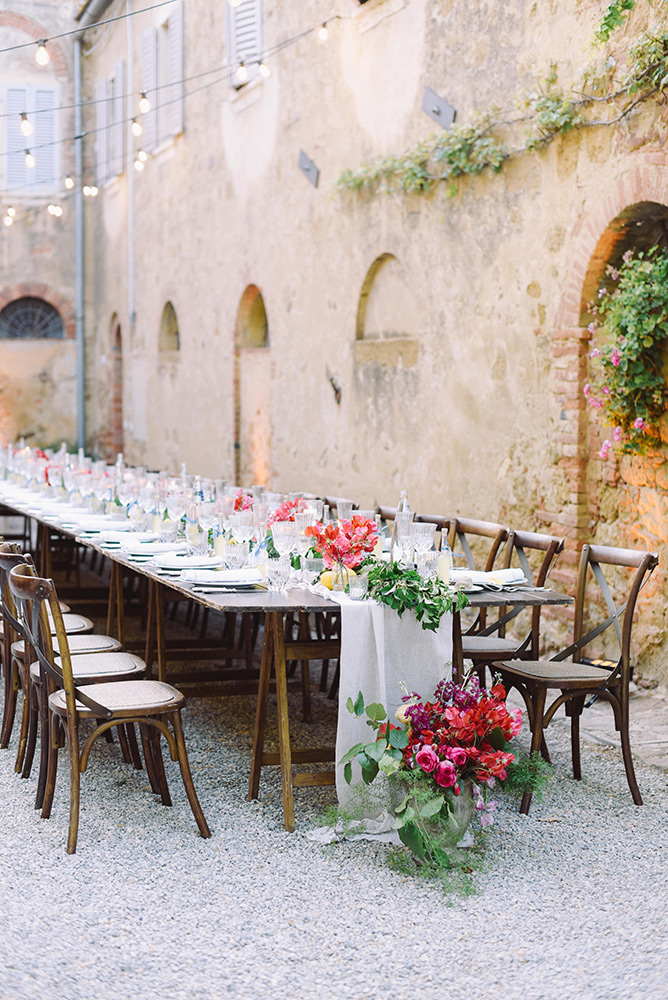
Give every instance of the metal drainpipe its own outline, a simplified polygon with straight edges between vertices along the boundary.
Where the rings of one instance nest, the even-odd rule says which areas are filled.
[[[83,181],[83,146],[81,92],[81,53],[82,39],[78,35],[74,41],[74,104],[75,148],[75,184],[74,197],[75,219],[75,326],[76,352],[77,448],[85,448],[85,355],[84,294],[84,226],[82,185]]]
[[[135,247],[134,188],[135,180],[133,144],[134,138],[131,125],[134,112],[134,51],[132,18],[128,16],[126,20],[127,58],[127,82],[128,104],[127,110],[128,124],[128,136],[126,164],[127,190],[127,251],[128,315],[130,331],[129,346],[131,351],[134,345],[134,336],[136,315],[135,310]],[[130,15],[132,11],[132,0],[126,0],[126,13]]]

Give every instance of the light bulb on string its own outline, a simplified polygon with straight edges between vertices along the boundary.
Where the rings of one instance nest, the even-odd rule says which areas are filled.
[[[91,197],[95,197],[98,195],[98,191],[99,191],[98,187],[94,185],[91,185],[90,188],[90,192],[89,192]]]
[[[25,163],[26,167],[31,169],[35,167],[35,162],[36,162],[34,157],[27,148],[25,151]]]
[[[143,133],[143,127],[141,123],[136,118],[132,118],[132,132],[135,137],[140,137]]]
[[[248,71],[243,60],[242,60],[239,65],[236,72],[236,78],[239,83],[244,83],[248,81]]]
[[[49,204],[47,208],[49,214],[55,217],[61,217],[63,213],[63,210],[61,206],[56,204]]]
[[[73,178],[69,175],[64,178],[64,185],[66,189],[70,190],[75,187],[75,182]]]
[[[3,218],[3,222],[6,227],[10,227],[13,223],[13,219],[14,218],[9,215],[7,215]]]
[[[264,61],[260,61],[259,66],[259,72],[262,77],[266,79],[270,76],[270,70]]]
[[[142,149],[140,149],[137,154],[137,158],[140,162],[144,163],[147,159],[147,153]]]
[[[134,163],[134,167],[137,172],[139,172],[143,171],[144,167],[144,163],[141,159],[136,159]]]
[[[33,132],[33,127],[28,119],[27,115],[24,111],[20,116],[21,119],[20,128],[21,133],[25,136],[30,136]]]
[[[318,32],[318,37],[322,42],[326,41],[329,37],[329,33],[328,28],[326,22],[323,22]]]
[[[150,111],[151,105],[144,91],[142,90],[139,103],[139,111],[144,114]]]
[[[244,0],[228,0],[229,6],[233,8],[238,8]]]
[[[50,55],[46,48],[46,39],[40,39],[37,44],[37,49],[35,57],[37,63],[41,66],[46,66],[50,60]]]
[[[89,197],[91,193],[91,189],[89,185],[84,185],[82,191],[82,192],[85,197]]]
[[[7,208],[7,213],[6,211],[7,216],[13,219],[14,218],[16,214],[16,209],[11,206]]]

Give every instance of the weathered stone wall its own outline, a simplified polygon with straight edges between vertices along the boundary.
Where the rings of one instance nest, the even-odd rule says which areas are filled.
[[[72,142],[59,143],[61,176],[51,192],[9,191],[5,189],[4,120],[0,119],[0,147],[4,153],[0,173],[0,209],[3,216],[10,205],[17,211],[12,227],[0,226],[0,310],[12,300],[25,296],[41,297],[59,310],[65,325],[65,342],[48,340],[24,341],[0,340],[0,441],[7,442],[23,436],[32,443],[46,446],[66,440],[73,447],[76,442],[76,410],[74,332],[74,204],[61,183],[65,175],[73,172],[74,160]],[[50,63],[43,68],[35,62],[35,45],[0,54],[0,93],[3,99],[6,85],[58,86],[60,106],[68,108],[59,115],[59,139],[73,136],[73,97],[71,39],[49,42]],[[51,3],[23,0],[0,9],[0,36],[3,49],[71,30],[75,2]],[[49,214],[46,205],[54,201],[64,206],[61,218]]]
[[[275,487],[349,495],[363,504],[393,503],[404,486],[415,508],[470,514],[566,535],[568,546],[554,578],[572,588],[580,544],[591,537],[621,544],[663,543],[661,485],[607,483],[582,397],[589,335],[581,323],[583,289],[602,235],[621,210],[637,201],[655,200],[667,205],[664,107],[644,106],[617,130],[592,129],[558,139],[549,148],[509,162],[497,176],[489,174],[427,196],[360,195],[334,192],[340,170],[405,148],[435,128],[420,107],[426,85],[455,105],[459,121],[492,103],[512,109],[517,93],[547,76],[554,62],[565,85],[593,55],[589,44],[602,4],[583,0],[550,3],[446,0],[343,0],[326,44],[313,32],[268,61],[272,76],[236,91],[226,83],[187,85],[185,132],[150,156],[140,175],[111,180],[95,204],[87,205],[89,408],[90,437],[102,434],[107,420],[109,339],[113,314],[123,330],[125,447],[130,459],[175,468],[181,459],[206,474],[234,477],[235,451],[244,453],[244,475],[265,463]],[[185,7],[185,76],[222,66],[226,57],[223,4],[191,0]],[[265,50],[319,22],[323,8],[314,2],[266,1],[263,25]],[[252,284],[261,291],[269,324],[265,360],[240,356],[235,331],[244,291]],[[639,635],[644,669],[664,678],[663,575],[647,591]],[[125,25],[92,29],[85,72],[89,98],[97,80],[127,50]],[[165,302],[172,301],[179,323],[180,351],[168,360],[158,354],[158,330]],[[139,38],[158,11],[133,19],[135,91],[140,90]],[[301,148],[321,169],[317,190],[296,168]],[[624,48],[643,20],[663,13],[643,5],[616,44]],[[134,227],[134,315],[130,315],[128,225]],[[264,427],[265,448],[255,465],[252,435]],[[368,275],[383,255],[392,255],[397,265],[377,267],[377,287]]]

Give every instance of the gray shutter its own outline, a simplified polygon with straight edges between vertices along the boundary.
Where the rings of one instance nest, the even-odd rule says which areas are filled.
[[[53,88],[36,88],[34,92],[34,141],[36,165],[33,172],[35,186],[57,190],[59,186],[57,166],[59,162],[57,139],[57,90]]]
[[[111,124],[109,140],[110,144],[110,173],[112,177],[123,172],[124,165],[124,61],[122,58],[115,64],[113,82],[110,96]]]
[[[155,28],[150,28],[142,33],[141,40],[142,74],[142,88],[151,104],[151,110],[141,118],[143,127],[143,149],[148,150],[153,150],[157,143],[157,130],[156,107],[159,97],[156,90],[157,84],[157,32]]]
[[[97,185],[101,187],[109,177],[109,153],[108,149],[109,141],[108,131],[107,78],[97,80],[95,91],[96,107],[96,177]]]
[[[25,150],[29,140],[20,133],[20,113],[29,111],[27,102],[28,98],[27,87],[6,87],[4,109],[8,116],[5,120],[6,184],[7,189],[23,188],[26,184]],[[33,140],[34,134],[29,138]]]
[[[176,0],[170,9],[168,24],[168,43],[169,53],[168,78],[171,85],[167,91],[169,103],[167,109],[168,126],[170,134],[176,135],[184,130],[184,87],[183,83],[184,71],[183,18],[183,6],[181,0]]]
[[[233,67],[231,81],[233,85],[237,85],[233,74],[237,64],[244,60],[247,67],[250,79],[257,74],[259,61],[262,55],[261,42],[261,0],[243,0],[239,7],[235,8],[228,7],[230,32],[230,56]]]

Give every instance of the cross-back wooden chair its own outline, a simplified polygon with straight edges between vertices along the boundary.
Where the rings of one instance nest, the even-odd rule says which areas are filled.
[[[471,660],[476,668],[480,681],[484,684],[486,667],[501,658],[536,659],[539,655],[539,643],[541,607],[500,609],[498,618],[475,633],[462,636],[462,653],[464,658]],[[554,564],[564,547],[564,538],[526,531],[512,530],[504,550],[503,568],[517,567],[522,569],[529,584],[538,587],[543,587]],[[507,626],[523,613],[531,615],[529,627],[520,637],[506,637]],[[541,559],[532,568],[530,555],[535,552]]]
[[[159,743],[160,735],[166,738],[172,760],[178,761],[186,793],[201,835],[206,838],[210,832],[194,787],[186,750],[181,717],[186,698],[168,683],[151,680],[124,680],[82,685],[75,680],[67,638],[53,581],[38,577],[32,565],[19,565],[9,573],[9,586],[24,624],[27,639],[35,651],[44,674],[48,692],[49,728],[48,767],[42,813],[44,819],[50,816],[56,780],[58,753],[63,731],[68,751],[70,770],[70,812],[67,853],[74,854],[77,844],[80,804],[80,775],[87,769],[89,755],[95,741],[110,729],[136,724],[150,732],[153,746],[152,766],[162,769],[160,784],[167,789]],[[92,720],[96,725],[80,746],[79,728],[80,720]],[[49,617],[54,621],[59,654],[55,656]],[[162,798],[165,805],[172,805],[168,794]]]
[[[594,695],[611,703],[615,727],[619,731],[627,780],[634,802],[641,806],[642,800],[635,776],[630,746],[629,727],[630,646],[634,613],[640,590],[658,564],[658,558],[654,553],[597,545],[583,545],[576,586],[573,643],[548,660],[510,660],[495,664],[507,689],[515,687],[522,696],[527,707],[532,735],[531,752],[539,752],[544,732],[562,704],[571,720],[571,745],[574,778],[581,779],[579,735],[580,718],[587,696]],[[612,627],[619,647],[619,660],[612,669],[582,662],[583,650]],[[626,584],[628,597],[617,608],[603,566],[628,570]],[[593,596],[602,597],[608,612],[607,618],[591,627]],[[527,791],[522,798],[521,813],[528,813],[532,795]],[[547,691],[560,692],[546,710]]]
[[[508,538],[509,532],[508,527],[494,522],[462,517],[451,517],[444,520],[449,524],[448,533],[448,541],[453,554],[461,552],[465,558],[466,568],[476,570],[491,571],[494,567],[497,558],[502,547]],[[478,554],[477,560],[470,543],[481,540],[481,545],[475,547],[484,550]]]

